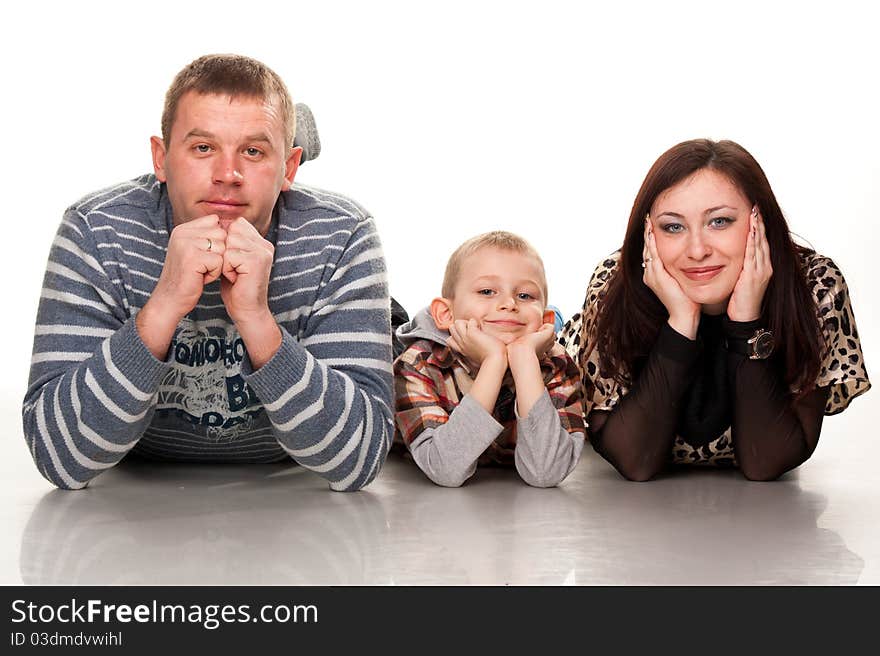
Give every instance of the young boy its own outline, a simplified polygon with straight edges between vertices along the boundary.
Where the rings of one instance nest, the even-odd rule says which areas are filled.
[[[499,231],[482,234],[462,244],[450,257],[443,280],[442,295],[396,332],[407,349],[394,363],[397,437],[405,443],[418,466],[437,485],[458,487],[473,474],[478,464],[514,465],[525,483],[539,487],[556,486],[575,468],[584,444],[585,429],[582,412],[582,389],[577,366],[555,340],[553,311],[547,309],[547,287],[542,260],[524,239],[507,232]]]

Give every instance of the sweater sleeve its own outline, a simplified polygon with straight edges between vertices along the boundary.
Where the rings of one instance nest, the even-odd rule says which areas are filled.
[[[818,442],[825,407],[829,392],[828,387],[817,387],[805,395],[793,401],[776,359],[752,360],[738,353],[728,352],[728,374],[733,401],[732,434],[737,461],[744,476],[752,480],[773,480],[807,460],[812,454]],[[724,331],[729,338],[748,339],[760,322],[739,323],[724,319]]]
[[[594,449],[610,462],[622,475],[631,480],[649,480],[665,466],[672,448],[680,403],[694,376],[694,366],[700,354],[700,343],[686,338],[664,323],[646,363],[635,379],[629,393],[622,397],[611,411],[593,410],[588,417],[590,439]]]
[[[552,487],[557,485],[573,471],[579,460],[584,444],[583,395],[578,368],[572,359],[558,346],[554,349],[562,353],[553,360],[558,364],[543,393],[525,418],[517,415],[517,440],[515,452],[515,464],[518,472],[525,482],[536,487]]]
[[[474,474],[480,456],[503,431],[503,426],[466,393],[460,403],[451,410],[441,397],[449,395],[436,368],[426,362],[430,351],[422,352],[414,345],[395,361],[395,419],[398,433],[419,467],[432,482],[445,487],[458,487]]]
[[[88,220],[71,208],[65,215],[51,248],[38,309],[28,387],[23,404],[23,431],[29,449],[40,473],[56,486],[69,489],[83,488],[95,476],[120,461],[139,439],[151,420],[159,385],[170,365],[155,358],[141,340],[123,292],[108,276],[104,269]]]
[[[465,395],[443,425],[426,428],[413,439],[409,446],[413,459],[428,478],[438,485],[449,487],[458,487],[474,474],[480,456],[502,432],[503,428],[492,416],[469,395]]]
[[[282,344],[271,360],[255,372],[247,359],[242,364],[242,375],[257,394],[266,409],[277,440],[287,453],[301,465],[327,479],[334,490],[351,491],[361,489],[375,478],[385,460],[393,437],[390,308],[385,264],[380,242],[372,219],[358,221],[327,282],[319,289],[316,301],[307,311],[310,315],[296,340],[282,323]]]

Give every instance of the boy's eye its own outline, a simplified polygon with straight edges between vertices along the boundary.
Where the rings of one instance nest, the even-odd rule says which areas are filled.
[[[530,294],[525,292],[517,293],[517,297],[521,300],[532,300],[535,298]]]
[[[491,296],[494,292],[494,291],[490,289],[482,289],[478,291],[478,294],[486,296]]]

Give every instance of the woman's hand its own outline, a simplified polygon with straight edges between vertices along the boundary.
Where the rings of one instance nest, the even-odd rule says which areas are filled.
[[[743,267],[728,303],[727,315],[730,320],[740,322],[752,321],[760,318],[762,301],[773,272],[771,263],[768,243],[762,217],[755,205],[750,216],[750,229],[743,263]]]
[[[658,254],[650,218],[646,216],[645,223],[643,258],[644,273],[643,281],[655,294],[664,306],[669,314],[668,324],[678,332],[692,340],[696,338],[700,314],[700,305],[691,300],[684,292],[679,284],[666,270]]]
[[[507,346],[499,339],[483,331],[475,319],[468,320],[456,320],[449,326],[450,338],[446,341],[449,347],[462,355],[473,364],[479,367],[484,361],[491,360],[504,363],[504,368],[507,368]]]

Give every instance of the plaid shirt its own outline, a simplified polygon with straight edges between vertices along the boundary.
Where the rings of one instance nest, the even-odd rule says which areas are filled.
[[[412,343],[394,363],[396,408],[396,426],[395,443],[408,445],[426,429],[443,425],[471,388],[476,374],[449,347],[423,338]],[[555,343],[550,352],[540,362],[543,379],[551,401],[558,412],[562,427],[570,433],[585,433],[580,375],[577,366],[561,346]],[[503,428],[502,432],[478,460],[478,465],[513,466],[516,440],[515,388],[509,370],[503,381],[492,415]]]

